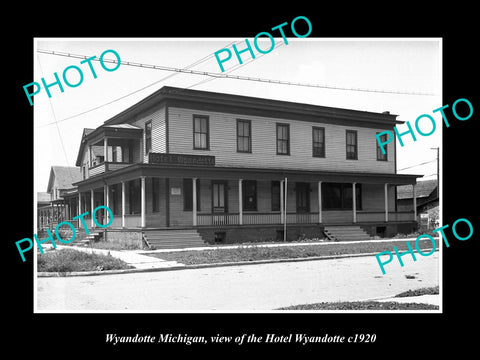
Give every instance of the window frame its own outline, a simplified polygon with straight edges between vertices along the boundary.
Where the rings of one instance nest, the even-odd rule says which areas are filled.
[[[242,183],[242,210],[245,211],[258,211],[258,184],[256,180],[243,180]],[[253,196],[254,200],[253,205],[250,209],[245,206],[249,203],[246,200],[248,196],[246,189],[249,184],[254,184],[254,192]]]
[[[291,136],[290,135],[290,124],[286,123],[276,123],[276,154],[279,155],[285,155],[289,156],[290,154],[290,140]],[[278,131],[279,127],[286,128],[288,132],[287,140],[283,139],[279,139],[278,135]],[[286,153],[282,152],[279,152],[279,141],[286,141],[286,145],[287,149]]]
[[[377,136],[375,136],[376,150],[377,157],[377,161],[388,161],[388,146],[384,146],[385,154],[382,153],[381,147],[377,139]],[[381,134],[380,140],[383,143],[387,142],[386,141],[387,134],[383,134],[382,136]],[[380,134],[380,132],[377,132],[376,135]],[[385,141],[384,139],[383,137],[385,137]]]
[[[145,131],[144,129],[145,136],[145,155],[148,155],[150,151],[151,153],[152,147],[152,128],[153,128],[151,119],[145,122]]]
[[[271,211],[281,211],[281,203],[282,191],[281,181],[277,180],[272,180],[271,183]],[[278,185],[278,194],[276,191],[277,183]],[[278,202],[278,209],[277,206],[277,200]]]
[[[198,115],[194,114],[193,117],[192,125],[193,141],[193,149],[196,150],[210,150],[210,133],[209,116],[205,115]],[[195,136],[197,133],[201,135],[205,134],[206,140],[206,146],[204,147],[200,147],[196,145],[196,136]],[[206,132],[204,133],[201,130],[202,125],[200,122],[200,132],[196,132],[196,130],[195,123],[196,119],[205,120],[206,122]]]
[[[358,134],[356,130],[346,130],[346,138],[345,136],[346,142],[346,159],[349,160],[358,160]],[[348,144],[348,134],[354,134],[355,143],[354,145]],[[349,147],[350,146],[354,146],[354,157],[349,157],[349,153],[352,153],[348,151]]]
[[[183,211],[193,211],[193,183],[192,178],[183,178]],[[196,182],[197,211],[201,211],[201,206],[200,202],[201,198],[200,191],[200,179],[198,178],[197,177]],[[189,196],[186,195],[188,194]]]
[[[251,120],[241,119],[237,119],[236,124],[236,130],[237,148],[237,152],[240,153],[252,153],[252,129]],[[239,135],[239,124],[248,124],[249,133],[248,136],[243,135]],[[241,150],[239,149],[240,141],[239,143],[240,138],[242,139],[247,138],[248,140],[248,150]]]
[[[322,184],[322,210],[330,211],[339,210],[352,210],[353,205],[351,206],[347,206],[348,199],[346,198],[347,190],[352,190],[352,183],[344,183],[326,182]],[[329,201],[326,192],[329,187],[334,187],[340,188],[340,207],[332,207],[326,206]],[[356,183],[356,211],[362,210],[362,183]],[[352,198],[352,205],[353,203],[353,196]]]
[[[323,127],[313,126],[312,129],[312,157],[314,157],[325,158],[326,156],[325,135],[325,128]],[[315,147],[316,149],[315,143],[320,143],[317,141],[315,141],[315,131],[317,130],[321,130],[322,132],[322,140],[321,142],[323,146],[322,149],[323,150],[322,154],[315,154]]]

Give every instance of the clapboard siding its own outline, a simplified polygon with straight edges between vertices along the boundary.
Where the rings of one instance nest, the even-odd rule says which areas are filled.
[[[169,153],[208,155],[216,156],[216,166],[297,169],[335,171],[351,171],[385,173],[395,173],[395,156],[393,143],[388,145],[388,161],[376,161],[376,133],[383,130],[371,128],[346,126],[255,116],[238,115],[227,113],[206,111],[169,107],[168,111]],[[210,150],[193,150],[193,118],[193,114],[209,116],[210,140]],[[237,119],[251,120],[252,134],[252,153],[237,153],[236,124]],[[276,123],[283,123],[290,124],[290,155],[276,155]],[[325,127],[326,158],[312,157],[312,126]],[[358,146],[358,160],[346,160],[346,130],[357,130]]]
[[[165,108],[163,105],[162,107],[156,108],[151,111],[144,113],[136,118],[136,120],[131,124],[141,128],[145,130],[145,123],[150,120],[152,123],[152,152],[159,153],[166,153],[166,127]],[[145,154],[145,132],[144,130],[143,137],[141,143],[141,157],[144,163],[148,163],[148,154]]]

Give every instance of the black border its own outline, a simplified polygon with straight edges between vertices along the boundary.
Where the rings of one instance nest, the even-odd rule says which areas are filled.
[[[476,312],[476,282],[479,226],[478,213],[472,205],[478,198],[476,175],[476,164],[479,103],[478,98],[478,62],[474,29],[478,22],[474,18],[474,9],[464,5],[451,6],[435,5],[424,10],[404,3],[400,6],[368,7],[363,3],[354,6],[343,4],[337,9],[325,8],[313,3],[294,10],[290,4],[277,4],[273,10],[268,5],[266,13],[242,3],[234,8],[224,2],[216,12],[209,9],[211,5],[203,4],[198,11],[185,4],[190,10],[168,9],[163,3],[152,6],[159,11],[149,11],[145,6],[128,4],[128,12],[113,3],[103,12],[96,6],[57,15],[44,5],[43,11],[35,10],[32,5],[20,12],[20,20],[9,23],[7,46],[16,56],[8,57],[4,54],[3,61],[7,60],[8,85],[5,89],[7,115],[3,122],[7,128],[4,134],[12,134],[16,144],[5,157],[3,191],[8,197],[5,203],[6,235],[3,247],[8,264],[3,268],[8,287],[3,293],[7,303],[3,309],[8,315],[5,343],[19,354],[24,352],[26,347],[54,358],[74,354],[97,355],[105,351],[120,354],[128,350],[144,355],[144,350],[153,350],[157,356],[168,356],[161,350],[187,351],[196,355],[202,347],[181,345],[159,346],[142,345],[115,347],[105,343],[105,334],[109,332],[126,335],[176,332],[209,336],[219,333],[230,337],[245,333],[266,334],[307,333],[313,335],[332,334],[377,333],[375,344],[342,345],[338,344],[321,344],[302,347],[294,344],[209,345],[206,350],[213,352],[229,349],[237,352],[263,350],[284,352],[290,349],[302,355],[308,352],[317,357],[326,351],[329,356],[341,355],[342,350],[375,355],[378,347],[391,351],[380,356],[397,352],[406,355],[435,354],[443,349],[466,350],[475,344],[475,324],[468,321]],[[14,241],[32,236],[33,190],[33,110],[26,101],[22,86],[33,80],[33,37],[165,37],[192,36],[222,37],[239,36],[248,38],[300,15],[308,17],[313,25],[312,37],[443,37],[444,104],[451,104],[459,98],[467,98],[474,106],[473,118],[462,122],[452,118],[451,107],[445,111],[451,120],[449,129],[444,128],[443,146],[443,224],[452,224],[457,218],[468,218],[476,230],[469,241],[450,241],[451,247],[443,250],[444,288],[444,314],[438,314],[185,314],[33,314],[33,257],[30,252],[25,263],[21,262]],[[17,161],[7,161],[14,154]],[[18,128],[19,121],[26,125]]]

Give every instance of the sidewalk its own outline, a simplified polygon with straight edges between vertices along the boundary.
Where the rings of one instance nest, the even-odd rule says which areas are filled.
[[[66,246],[61,246],[61,245],[56,247],[59,249],[71,249],[91,253],[105,255],[110,255],[117,258],[138,269],[155,269],[178,268],[185,267],[185,265],[174,261],[169,261],[150,256],[144,255],[136,251],[128,250],[119,251],[115,250],[109,250],[92,248],[88,247]],[[98,275],[102,274],[102,272],[96,272]]]

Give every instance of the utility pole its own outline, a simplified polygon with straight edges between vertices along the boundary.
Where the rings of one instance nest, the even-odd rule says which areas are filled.
[[[439,147],[435,147],[437,148],[431,148],[431,150],[436,150],[437,152],[437,197],[439,200]]]

